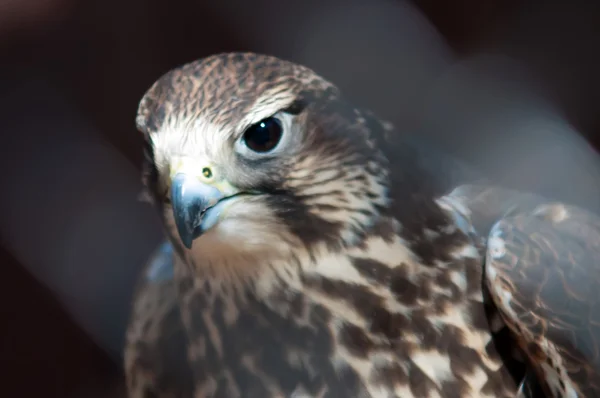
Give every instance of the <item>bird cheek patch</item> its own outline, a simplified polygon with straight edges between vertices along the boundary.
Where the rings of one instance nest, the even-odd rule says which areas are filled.
[[[265,203],[256,198],[249,198],[237,202],[228,207],[225,217],[221,221],[219,227],[219,233],[227,238],[231,238],[243,240],[246,244],[255,245],[270,244],[270,240],[273,235],[283,228],[271,210],[267,208]]]

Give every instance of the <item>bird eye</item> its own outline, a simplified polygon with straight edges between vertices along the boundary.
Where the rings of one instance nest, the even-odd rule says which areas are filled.
[[[274,117],[269,117],[253,125],[246,130],[243,136],[243,140],[246,146],[253,151],[259,153],[269,152],[277,146],[280,141],[283,134],[283,129],[280,121]]]

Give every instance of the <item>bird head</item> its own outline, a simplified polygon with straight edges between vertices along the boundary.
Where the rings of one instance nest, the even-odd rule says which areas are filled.
[[[308,68],[269,56],[247,53],[229,53],[212,56],[171,70],[154,83],[141,100],[136,121],[146,140],[146,171],[144,180],[154,202],[158,204],[170,238],[182,252],[198,250],[198,257],[217,251],[223,256],[235,253],[242,257],[257,254],[281,254],[297,247],[310,248],[319,245],[332,249],[353,245],[368,232],[387,203],[387,169],[368,118],[345,101],[335,86]]]

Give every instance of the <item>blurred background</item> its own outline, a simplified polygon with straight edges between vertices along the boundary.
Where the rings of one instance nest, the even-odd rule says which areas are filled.
[[[169,2],[154,0],[0,0],[0,260],[3,268],[0,278],[0,356],[3,396],[84,397],[122,397],[121,352],[135,276],[162,237],[153,209],[136,199],[140,186],[141,140],[133,124],[140,97],[159,76],[175,66],[216,52],[242,50],[268,53],[305,64],[338,84],[357,104],[371,108],[402,130],[436,145],[504,185],[529,190],[600,211],[600,166],[596,148],[600,148],[600,3],[586,0],[453,0],[377,1],[173,0]]]

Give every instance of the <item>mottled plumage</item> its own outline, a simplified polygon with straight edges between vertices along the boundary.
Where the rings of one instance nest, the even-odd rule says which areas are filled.
[[[307,68],[267,56],[247,54],[219,54],[175,69],[158,79],[141,101],[136,124],[148,141],[144,178],[150,197],[160,211],[173,252],[169,257],[154,256],[136,296],[125,356],[130,396],[140,397],[514,397],[524,377],[524,367],[518,363],[517,346],[483,289],[486,230],[507,210],[493,204],[490,210],[472,211],[464,207],[474,196],[460,196],[469,189],[443,196],[456,184],[455,169],[441,159],[426,163],[407,138],[369,113],[350,104],[336,87]],[[248,149],[246,131],[274,116],[284,132],[274,149],[261,153]]]
[[[520,338],[523,350],[531,357],[540,376],[549,382],[547,387],[552,395],[566,397],[593,397],[600,396],[600,288],[600,218],[583,210],[559,204],[545,204],[529,212],[521,212],[499,221],[490,232],[487,266],[487,274],[492,293],[508,324]]]
[[[506,325],[511,329],[530,369],[522,396],[538,396],[567,397],[600,397],[600,307],[598,303],[600,284],[600,217],[586,210],[549,201],[541,197],[494,187],[470,185],[457,188],[449,195],[467,209],[463,214],[475,222],[480,230],[489,232],[486,244],[485,283]]]

